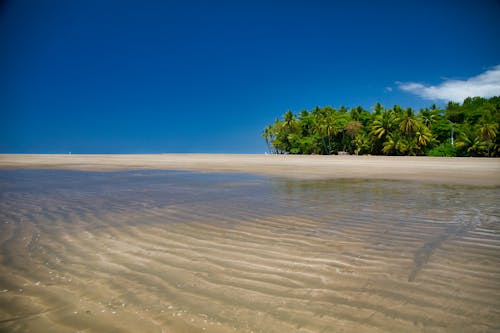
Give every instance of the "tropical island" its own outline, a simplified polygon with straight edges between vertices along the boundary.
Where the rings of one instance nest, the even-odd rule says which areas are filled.
[[[289,110],[272,124],[265,127],[262,136],[265,140],[271,153],[282,154],[317,154],[324,155],[337,154],[415,156],[420,155],[453,157],[455,156],[496,157],[500,156],[500,138],[498,134],[500,119],[500,95],[491,98],[467,97],[462,104],[450,101],[443,110],[434,105],[429,108],[420,109],[417,113],[413,108],[404,108],[398,105],[387,109],[378,102],[371,112],[361,107],[348,108],[341,106],[337,109],[330,106],[315,108],[309,111],[303,109],[298,115]]]

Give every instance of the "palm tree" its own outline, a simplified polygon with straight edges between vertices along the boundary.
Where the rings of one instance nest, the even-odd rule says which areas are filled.
[[[372,133],[376,138],[381,139],[385,137],[395,128],[396,118],[395,114],[390,110],[388,110],[381,113],[380,115],[376,116],[372,124]]]
[[[490,152],[494,145],[493,141],[496,137],[498,129],[498,124],[496,123],[483,123],[479,129],[480,136],[481,140],[482,140],[487,148],[487,156],[490,157]]]
[[[480,137],[476,136],[475,136],[468,146],[467,151],[471,156],[479,156],[483,152],[486,147],[485,146],[485,142],[480,139]]]
[[[370,151],[370,139],[368,135],[364,132],[362,132],[355,136],[355,137],[352,141],[352,142],[354,146],[354,153],[357,155],[361,153],[362,154],[369,153]]]
[[[342,132],[344,128],[343,123],[345,118],[343,114],[336,113],[332,113],[325,117],[323,122],[324,130],[325,135],[326,133],[327,145],[327,153],[330,154],[331,152],[332,139],[336,136],[341,132]]]
[[[418,126],[418,122],[415,116],[414,112],[411,108],[407,108],[402,114],[398,120],[399,120],[400,124],[400,130],[404,133],[409,137],[412,137],[414,132]]]
[[[484,151],[485,147],[485,143],[478,134],[478,131],[470,126],[464,126],[461,130],[458,138],[456,142],[456,147],[461,150],[467,152],[471,156],[479,156]]]
[[[434,139],[432,133],[428,127],[423,124],[419,124],[416,130],[415,134],[417,141],[418,145],[422,147],[427,145],[431,143]]]
[[[270,153],[272,153],[271,147],[272,137],[272,125],[269,125],[264,128],[262,135],[262,136],[265,140],[267,146]]]
[[[495,138],[498,130],[498,124],[494,123],[486,123],[482,124],[479,130],[480,130],[480,134],[482,139],[486,141],[491,140]]]
[[[400,151],[401,139],[401,137],[396,133],[392,133],[387,135],[385,142],[383,144],[382,152],[387,155],[391,155],[396,154]]]
[[[398,151],[397,146],[398,146],[398,142],[397,138],[393,137],[393,135],[389,135],[387,138],[387,139],[383,144],[382,152],[387,155],[392,155],[396,153]]]
[[[284,118],[284,120],[283,127],[289,129],[291,128],[295,121],[295,116],[291,110],[289,110],[285,113]]]
[[[378,102],[377,102],[374,107],[373,112],[374,115],[379,115],[384,111],[384,107]]]
[[[421,152],[421,148],[418,144],[416,137],[411,137],[409,138],[404,138],[403,141],[404,146],[404,150],[400,150],[401,153],[404,154],[412,156],[416,156],[417,155]]]
[[[283,127],[283,123],[280,119],[276,119],[271,128],[271,133],[273,136],[271,143],[275,153],[281,153],[285,152],[287,148],[284,136]]]
[[[420,111],[418,117],[419,115],[420,120],[424,125],[430,129],[438,116],[438,114],[437,110],[433,109],[434,110],[430,110],[426,108],[426,109]],[[435,105],[432,106],[435,107]]]
[[[314,132],[317,137],[319,137],[322,143],[322,154],[327,154],[328,149],[327,148],[326,138],[325,131],[325,118],[321,115],[316,113],[315,118],[315,123]]]
[[[307,111],[308,110],[303,110],[302,112],[301,110],[300,119],[299,117],[301,127],[302,135],[304,136],[308,136],[312,134],[315,126],[314,121],[315,120],[312,114]]]

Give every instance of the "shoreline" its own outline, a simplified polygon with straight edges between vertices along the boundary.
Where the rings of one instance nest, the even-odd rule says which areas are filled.
[[[482,158],[460,157],[456,158],[442,157],[373,156],[303,155],[223,154],[74,154],[0,154],[0,169],[58,169],[88,171],[117,171],[146,169],[157,170],[186,170],[191,171],[245,173],[305,179],[379,179],[416,181],[460,185],[500,186],[500,158]]]

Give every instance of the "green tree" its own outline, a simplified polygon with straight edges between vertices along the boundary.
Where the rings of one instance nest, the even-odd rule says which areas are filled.
[[[264,129],[262,136],[265,140],[269,152],[272,153],[272,143],[274,139],[273,133],[273,129],[272,125],[269,125],[264,128]]]
[[[418,146],[422,149],[432,143],[435,143],[435,140],[431,131],[428,127],[422,124],[418,124],[417,128],[416,129],[415,135]]]
[[[500,156],[500,136],[498,132],[500,125],[500,95],[490,98],[472,97],[464,100],[463,104],[451,102],[442,110],[435,105],[421,110],[416,114],[412,108],[403,109],[398,104],[387,110],[380,103],[376,104],[371,114],[360,106],[350,109],[342,106],[337,110],[329,106],[317,107],[310,111],[302,110],[297,116],[290,109],[271,125],[265,127],[262,134],[270,152],[277,153],[306,154],[330,154],[342,151],[358,154],[416,155],[425,154],[439,156]]]
[[[394,133],[388,134],[383,144],[382,152],[387,155],[400,155],[401,150],[403,145],[404,147],[404,143],[399,133],[395,132]]]
[[[372,134],[379,139],[383,139],[392,132],[396,125],[396,116],[392,111],[388,110],[375,117],[375,119],[372,124]]]
[[[345,133],[348,137],[349,142],[347,146],[347,149],[343,149],[348,151],[351,153],[355,152],[356,147],[354,143],[355,143],[355,138],[361,131],[363,127],[362,123],[358,120],[351,120],[345,125],[344,130]]]
[[[414,132],[418,127],[418,122],[415,116],[413,109],[409,108],[408,108],[399,116],[398,120],[400,124],[400,130],[404,133],[409,137],[412,137]]]
[[[460,131],[460,133],[457,142],[456,140],[456,145],[459,150],[467,156],[481,156],[484,152],[486,147],[484,141],[480,137],[478,131],[470,126],[463,126]]]
[[[383,105],[378,102],[377,102],[374,107],[373,111],[373,115],[377,116],[381,114],[384,110]]]
[[[356,135],[352,142],[354,147],[354,153],[357,155],[362,154],[366,154],[370,153],[371,149],[371,142],[370,138],[368,134],[364,132],[360,132],[360,133]]]
[[[480,137],[484,144],[486,148],[487,152],[487,156],[490,157],[492,149],[494,149],[495,143],[494,139],[496,138],[498,129],[498,124],[496,123],[482,123],[484,124],[480,125],[479,131]]]
[[[428,128],[431,129],[438,118],[439,116],[438,111],[437,109],[433,109],[431,110],[426,108],[426,109],[421,110],[418,115],[418,117],[423,124]]]

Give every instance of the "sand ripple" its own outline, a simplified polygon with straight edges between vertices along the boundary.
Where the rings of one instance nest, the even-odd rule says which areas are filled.
[[[1,179],[0,224],[0,330],[42,332],[341,332],[494,332],[500,330],[500,213],[496,205],[500,198],[498,188],[449,187],[411,183],[378,181],[334,181],[321,183],[262,178],[245,178],[204,175],[153,174],[152,178],[130,183],[138,174],[116,173],[62,174],[79,180],[67,185],[57,173],[49,175],[44,173],[11,174]],[[52,188],[21,186],[21,179],[39,179],[41,175],[51,178]]]

